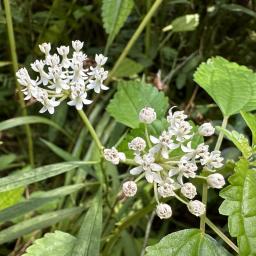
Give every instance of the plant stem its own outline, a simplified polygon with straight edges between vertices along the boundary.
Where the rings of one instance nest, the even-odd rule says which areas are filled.
[[[239,250],[237,246],[222,232],[217,226],[207,218],[206,219],[206,223],[220,238],[225,242],[237,253],[239,253]]]
[[[220,131],[218,138],[216,143],[215,150],[219,150],[221,146],[223,139],[224,135],[223,131]],[[221,128],[225,129],[227,125],[229,116],[224,117],[226,116],[224,116]]]
[[[94,129],[86,115],[83,110],[77,110],[83,122],[89,131],[97,146],[101,154],[102,154],[103,146],[100,141]]]
[[[155,215],[155,211],[154,210],[151,214],[147,224],[145,235],[142,249],[140,256],[144,256],[145,254],[145,250],[148,243],[148,241],[151,229],[152,223],[154,219]]]
[[[177,199],[184,204],[187,205],[188,203],[183,199],[175,193],[174,194],[175,198]]]
[[[145,36],[145,53],[148,57],[149,56],[151,36],[150,34],[151,30],[150,32],[151,28],[151,24],[150,19],[147,23],[146,27]],[[151,4],[151,0],[147,0],[146,4],[147,12],[150,8]]]
[[[205,213],[200,217],[200,229],[204,235],[205,231],[205,224],[206,218],[207,204],[208,190],[208,186],[206,182],[203,185],[202,198],[202,202],[206,207]]]
[[[147,143],[150,149],[152,146],[152,145],[150,141],[149,135],[148,128],[147,124],[145,124],[145,135]]]
[[[4,4],[6,19],[8,37],[9,41],[9,45],[11,54],[12,64],[14,75],[18,69],[18,61],[16,51],[16,46],[15,42],[13,26],[11,9],[9,0],[4,0],[3,2]],[[25,125],[25,131],[27,139],[28,147],[29,160],[31,165],[33,166],[34,164],[34,160],[33,143],[31,130],[29,124]],[[16,88],[18,92],[19,101],[20,107],[21,105],[22,114],[23,116],[27,116],[27,112],[21,88],[18,82],[16,80]]]
[[[162,2],[164,0],[156,0],[151,8],[142,21],[129,41],[126,46],[122,53],[119,57],[110,73],[109,72],[109,76],[106,82],[107,85],[109,82],[116,70],[123,60],[127,55],[134,44],[149,21],[156,11]]]
[[[206,216],[207,208],[208,186],[206,182],[203,184],[202,199],[202,203],[204,203],[206,207],[206,210],[204,214],[200,217],[200,229],[204,235],[205,231]],[[219,150],[221,146],[223,139],[224,134],[221,130],[220,132],[216,143],[215,150]],[[228,121],[229,116],[225,117],[225,115],[223,119],[222,126],[220,126],[224,129],[226,128]]]

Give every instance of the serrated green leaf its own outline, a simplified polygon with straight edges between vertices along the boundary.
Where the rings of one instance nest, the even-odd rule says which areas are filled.
[[[36,168],[27,172],[19,172],[0,179],[0,192],[7,191],[8,191],[15,188],[25,186],[33,183],[39,181],[64,173],[72,170],[83,165],[93,164],[96,162],[83,162],[78,161],[74,162],[70,162],[54,164]]]
[[[165,32],[171,30],[174,32],[181,32],[192,31],[196,29],[196,28],[199,24],[199,15],[197,14],[188,14],[183,16],[182,16],[175,19],[171,22],[171,24],[163,28],[164,33]]]
[[[29,199],[25,201],[16,204],[0,211],[0,222],[3,222],[16,218],[36,209],[41,207],[46,204],[58,198],[63,197],[77,191],[85,186],[84,184],[77,184],[73,185],[65,186],[59,188],[44,192],[40,191],[41,192],[32,193]],[[12,191],[7,191],[9,192],[2,192],[4,193],[8,193]]]
[[[77,207],[73,208],[70,208],[62,210],[52,212],[37,216],[14,225],[5,229],[0,232],[0,244],[2,244],[6,242],[11,241],[24,235],[36,230],[51,226],[52,225],[66,218],[70,218],[76,215],[81,213],[84,209],[81,207]]]
[[[146,256],[183,256],[187,255],[192,256],[204,256],[208,255],[215,256],[227,256],[231,254],[220,245],[213,238],[206,234],[203,235],[199,229],[185,229],[171,234],[166,236],[157,244],[146,248]]]
[[[127,18],[131,12],[134,5],[134,4],[133,0],[103,0],[102,9],[103,27],[104,25],[105,30],[109,36],[108,41],[108,47],[112,43],[115,37],[121,28],[124,24]]]
[[[256,226],[256,185],[256,171],[251,169],[250,170],[249,162],[245,159],[241,159],[236,165],[235,169],[235,173],[229,178],[230,185],[220,191],[220,196],[225,199],[221,205],[219,209],[220,214],[228,216],[228,224],[230,235],[237,238],[239,249],[239,255],[243,255],[250,256],[256,255],[256,231],[254,227]]]
[[[256,81],[256,77],[254,73],[249,69],[244,66],[241,66],[236,63],[231,62],[221,57],[215,57],[209,59],[206,63],[202,63],[198,68],[194,75],[194,79],[201,87],[205,89],[207,93],[211,96],[220,108],[224,116],[229,116],[237,113],[242,110],[246,110],[249,108],[250,110],[255,109],[256,106],[254,96]]]
[[[245,112],[243,111],[241,111],[241,114],[247,125],[250,129],[252,134],[252,138],[254,139],[252,139],[254,146],[256,143],[256,116],[254,114]]]
[[[144,67],[140,63],[136,62],[131,59],[127,58],[125,58],[118,67],[115,71],[113,75],[113,76],[118,77],[129,77],[134,75],[137,74],[142,71]]]
[[[100,247],[100,240],[102,228],[102,198],[101,191],[99,191],[96,196],[92,203],[92,204],[85,216],[80,230],[74,245],[74,247],[72,251],[72,256],[84,256],[99,255]]]
[[[61,231],[56,231],[53,233],[48,233],[42,238],[35,240],[35,241],[31,246],[27,248],[26,253],[22,255],[25,256],[47,256],[45,255],[54,256],[70,256],[71,254],[72,248],[76,239],[76,238],[69,234]]]
[[[71,136],[62,128],[59,125],[52,121],[48,119],[43,117],[33,116],[27,116],[25,117],[17,117],[10,119],[7,120],[0,123],[0,131],[2,131],[13,128],[19,126],[29,124],[41,123],[44,124],[51,126],[59,130],[64,134],[69,137]]]
[[[12,206],[13,205],[14,205],[20,201],[22,197],[23,191],[24,193],[24,188],[16,188],[16,189],[4,192],[0,192],[0,212],[4,209]]]
[[[250,147],[248,139],[242,134],[241,134],[236,131],[231,131],[231,132],[227,130],[217,126],[218,130],[222,131],[227,138],[232,141],[235,145],[241,152],[246,159],[248,159],[252,154],[252,148]]]
[[[113,117],[114,117],[116,121],[126,125],[132,128],[138,128],[140,123],[138,118],[140,110],[144,107],[150,107],[154,108],[157,114],[157,119],[162,119],[167,111],[168,105],[168,101],[167,97],[165,97],[163,92],[159,92],[156,88],[151,85],[136,81],[120,81],[118,84],[117,91],[114,97],[111,101],[107,108],[108,113]]]

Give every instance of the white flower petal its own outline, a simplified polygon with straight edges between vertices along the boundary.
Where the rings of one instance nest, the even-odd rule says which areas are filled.
[[[137,175],[143,172],[143,170],[141,166],[137,166],[139,167],[132,168],[130,171],[130,174],[135,175]]]

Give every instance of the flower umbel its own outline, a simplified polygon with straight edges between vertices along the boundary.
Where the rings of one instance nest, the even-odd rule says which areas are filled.
[[[47,111],[53,115],[55,107],[59,105],[64,100],[69,98],[68,105],[77,107],[76,109],[81,110],[84,105],[92,104],[92,101],[87,99],[87,92],[91,90],[98,93],[102,90],[106,90],[109,88],[104,85],[104,81],[107,79],[108,71],[105,71],[103,67],[107,60],[108,59],[101,54],[96,54],[95,59],[96,65],[84,68],[84,62],[89,58],[82,51],[84,43],[78,40],[72,42],[73,53],[71,53],[69,46],[61,46],[57,48],[57,53],[51,55],[51,43],[44,43],[38,46],[40,50],[46,57],[42,60],[36,60],[31,65],[32,70],[36,73],[35,80],[31,78],[26,68],[21,68],[16,72],[17,80],[23,87],[22,91],[25,96],[25,100],[35,99],[43,105],[43,107],[40,111],[41,114]]]

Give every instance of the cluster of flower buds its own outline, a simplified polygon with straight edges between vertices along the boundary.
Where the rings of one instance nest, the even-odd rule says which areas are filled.
[[[95,59],[95,63],[87,68],[85,64],[88,59],[86,54],[81,50],[83,47],[83,42],[77,40],[72,42],[72,53],[69,46],[60,46],[57,50],[58,53],[50,54],[51,48],[51,43],[44,43],[39,46],[40,50],[45,56],[44,60],[37,60],[31,64],[31,68],[36,72],[35,79],[31,78],[26,68],[19,69],[16,74],[18,81],[24,88],[22,90],[25,96],[25,100],[35,99],[43,105],[39,113],[43,113],[47,111],[52,115],[54,112],[54,108],[60,104],[63,100],[68,99],[67,105],[76,106],[76,109],[81,110],[83,106],[92,103],[92,101],[87,99],[87,91],[92,90],[96,93],[98,93],[102,90],[107,90],[108,88],[102,83],[107,79],[108,73],[103,67],[107,60],[108,59],[101,54],[96,54]]]
[[[156,114],[153,108],[145,107],[139,112],[139,120],[146,125],[145,137],[136,137],[128,143],[128,147],[133,153],[134,157],[133,161],[136,166],[130,170],[130,175],[139,175],[136,180],[140,180],[143,176],[150,183],[154,184],[154,191],[157,204],[156,213],[162,219],[170,218],[172,215],[172,210],[170,205],[161,201],[161,198],[175,197],[186,203],[188,209],[194,216],[202,216],[205,212],[206,206],[200,201],[195,199],[197,192],[196,186],[190,181],[196,178],[200,178],[207,182],[209,187],[221,189],[225,184],[224,177],[215,171],[223,166],[223,159],[220,151],[209,151],[209,146],[203,143],[193,146],[193,140],[194,136],[210,136],[214,134],[215,128],[209,123],[204,123],[197,129],[193,129],[192,125],[187,120],[187,115],[182,111],[173,111],[173,108],[170,109],[167,116],[168,127],[157,137],[153,136],[148,133],[147,125],[153,123],[156,119]],[[121,160],[125,162],[125,157],[123,153],[119,152],[114,148],[110,149],[105,149],[104,154],[106,160],[110,161],[114,164],[118,164]],[[137,187],[135,181],[128,181],[123,184],[123,192],[125,196],[130,197],[135,195],[137,191]],[[200,176],[202,170],[204,175]]]

